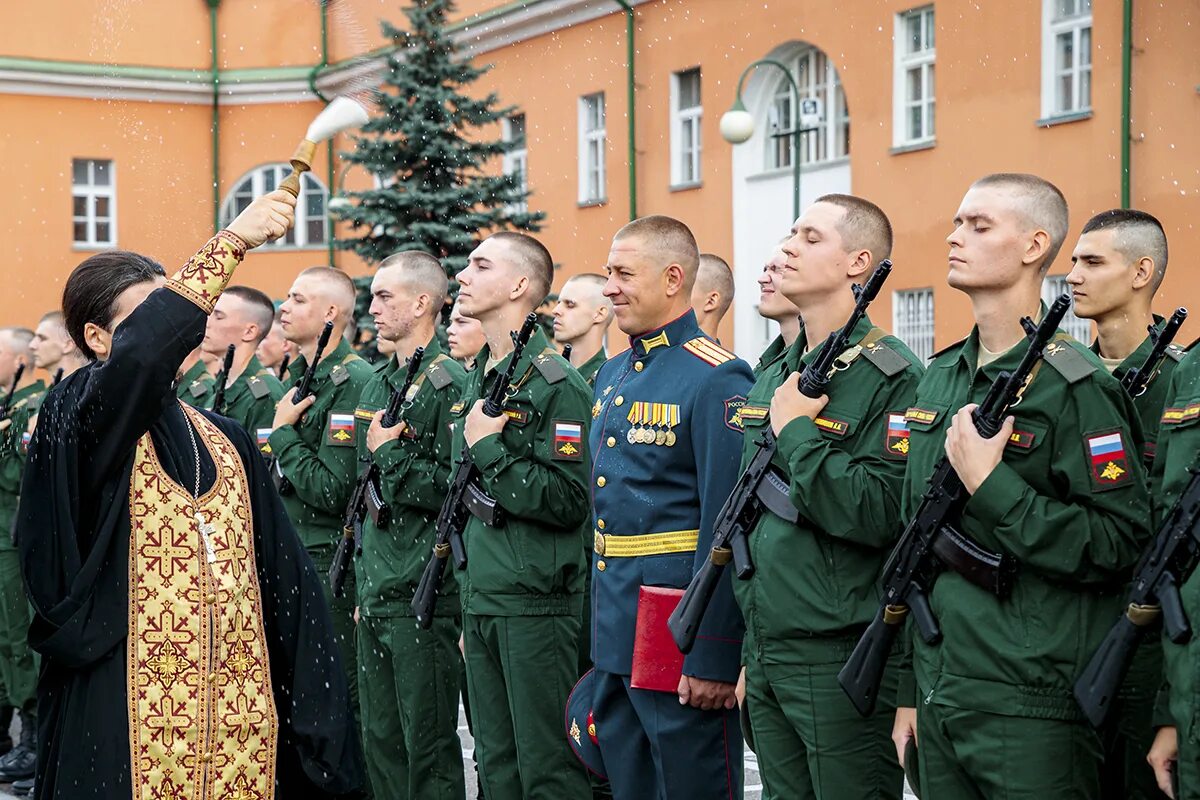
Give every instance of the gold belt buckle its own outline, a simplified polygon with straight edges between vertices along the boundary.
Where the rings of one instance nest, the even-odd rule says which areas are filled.
[[[594,531],[594,543],[593,550],[596,555],[601,556],[605,555],[605,539],[604,535],[598,531]]]

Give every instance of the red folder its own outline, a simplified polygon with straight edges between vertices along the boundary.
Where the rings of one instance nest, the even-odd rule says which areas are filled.
[[[666,623],[684,594],[684,590],[664,587],[641,586],[639,595],[632,663],[631,686],[638,689],[677,693],[685,656],[677,648]]]

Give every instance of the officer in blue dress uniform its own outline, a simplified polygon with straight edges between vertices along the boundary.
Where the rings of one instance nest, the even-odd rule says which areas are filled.
[[[644,596],[653,588],[684,589],[710,550],[713,524],[737,477],[743,428],[739,413],[752,382],[751,367],[701,333],[689,300],[700,257],[695,240],[685,224],[655,215],[631,222],[616,234],[609,257],[605,294],[612,299],[619,328],[630,337],[631,350],[608,361],[597,375],[590,436],[595,553],[592,577],[592,653],[596,668],[593,714],[597,737],[616,800],[729,798],[742,795],[742,743],[734,697],[744,627],[726,573],[706,615],[694,650],[683,659],[665,629],[665,619],[674,605],[654,606]],[[638,635],[639,655],[634,654],[639,612],[656,622],[648,636]]]

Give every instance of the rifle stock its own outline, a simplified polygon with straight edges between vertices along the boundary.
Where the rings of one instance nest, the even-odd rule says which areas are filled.
[[[1187,309],[1179,307],[1165,323],[1161,330],[1156,330],[1154,325],[1149,326],[1149,336],[1154,343],[1143,364],[1129,370],[1121,379],[1121,384],[1130,396],[1136,398],[1143,394],[1159,369],[1170,345],[1188,316]]]

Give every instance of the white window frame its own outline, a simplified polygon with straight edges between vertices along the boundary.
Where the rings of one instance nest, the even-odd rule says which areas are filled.
[[[929,287],[893,291],[892,304],[892,331],[895,336],[906,344],[913,353],[923,362],[928,362],[934,354],[935,318],[934,290]]]
[[[286,236],[263,245],[264,248],[282,250],[318,250],[327,248],[331,231],[328,215],[328,190],[320,180],[309,171],[301,175],[301,191],[298,199],[296,223]],[[239,177],[221,205],[220,218],[222,227],[227,226],[240,212],[239,201],[250,202],[277,187],[291,171],[291,165],[283,162],[262,165]],[[320,221],[322,228],[322,235],[319,240],[309,240],[308,223]],[[310,213],[310,200],[319,199],[320,213]]]
[[[1093,21],[1092,0],[1043,0],[1042,73],[1042,118],[1047,119],[1091,112],[1092,76],[1092,39]],[[1060,36],[1070,36],[1072,43],[1072,63],[1064,69],[1058,65],[1058,40]],[[1071,97],[1065,102],[1060,102],[1059,89],[1061,79],[1069,76],[1071,80]],[[1071,14],[1060,15],[1060,3],[1072,3]]]
[[[1073,305],[1068,310],[1061,324],[1060,328],[1085,345],[1090,345],[1092,338],[1091,320],[1081,318],[1075,315]],[[1071,290],[1065,275],[1047,275],[1042,285],[1041,296],[1044,303],[1049,306],[1063,293],[1071,294]]]
[[[934,5],[930,5],[895,14],[893,116],[893,144],[897,147],[931,143],[935,140],[935,113],[936,109],[935,76],[936,51]],[[908,23],[915,18],[920,22],[920,42],[918,51],[909,53]],[[916,71],[920,78],[921,96],[917,98],[909,97],[909,76]],[[914,137],[910,130],[911,113],[916,109],[921,115],[920,132]]]
[[[72,162],[71,176],[72,182],[72,241],[74,249],[105,249],[117,246],[117,214],[115,160],[109,159],[74,158]],[[97,164],[107,164],[109,179],[108,185],[98,185],[95,178]],[[87,184],[75,184],[75,167],[80,162],[85,163],[87,171]],[[96,235],[97,223],[108,221],[109,235],[105,240]],[[109,212],[105,217],[98,216],[96,209],[98,201],[102,199],[107,200]],[[83,223],[86,227],[86,236],[82,241],[75,238],[75,225]],[[86,206],[85,213],[81,215],[75,214],[74,206],[77,199],[84,199]]]
[[[582,205],[590,205],[601,204],[607,201],[606,156],[607,145],[606,124],[606,104],[605,93],[601,91],[580,97],[578,107],[579,150],[578,155],[578,202]],[[591,123],[593,106],[598,106],[599,127],[592,127]]]
[[[515,148],[504,154],[502,168],[505,175],[519,175],[519,188],[522,193],[528,193],[528,121],[525,113],[521,112],[504,118],[502,122],[502,138],[507,143],[514,143],[516,139],[514,120],[520,118],[522,125],[520,146]],[[512,204],[512,210],[527,211],[527,202],[523,201]]]
[[[849,157],[849,140],[850,118],[840,77],[833,62],[825,52],[807,45],[788,61],[800,92],[800,100],[811,97],[821,100],[823,116],[815,129],[802,134],[801,167],[820,165],[844,160]],[[791,169],[792,134],[799,112],[799,108],[793,108],[793,95],[791,86],[786,79],[780,77],[770,95],[764,139],[764,171]],[[786,104],[789,110],[787,120],[779,121],[779,107]]]
[[[696,67],[672,73],[670,87],[670,117],[671,187],[686,187],[699,185],[702,181],[701,165],[702,161],[702,125],[703,109],[702,100],[703,78],[701,68]],[[684,79],[694,75],[697,83],[697,104],[686,108],[681,106],[683,93],[680,88]]]

